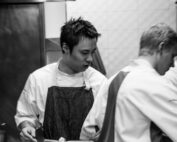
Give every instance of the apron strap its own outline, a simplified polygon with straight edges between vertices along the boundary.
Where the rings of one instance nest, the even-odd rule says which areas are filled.
[[[84,82],[86,91],[87,89],[88,91],[91,87],[88,77],[86,73],[86,71],[84,71],[83,74]]]
[[[109,87],[108,97],[106,111],[104,120],[103,125],[103,126],[100,136],[97,141],[98,142],[114,142],[114,125],[115,115],[116,99],[118,91],[121,85],[121,84],[128,73],[129,72],[122,72],[122,71],[114,78]]]

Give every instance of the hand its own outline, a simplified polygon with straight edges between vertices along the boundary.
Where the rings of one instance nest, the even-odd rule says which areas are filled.
[[[62,137],[60,137],[58,141],[59,142],[66,142],[66,139]]]
[[[26,126],[28,127],[24,127],[21,132],[20,134],[22,138],[26,141],[38,142],[37,141],[35,138],[35,128],[31,126]]]

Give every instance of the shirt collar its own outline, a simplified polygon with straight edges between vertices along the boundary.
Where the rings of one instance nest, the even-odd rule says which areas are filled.
[[[138,65],[141,66],[148,67],[154,69],[152,65],[145,59],[141,58],[138,58],[133,61],[133,62]]]

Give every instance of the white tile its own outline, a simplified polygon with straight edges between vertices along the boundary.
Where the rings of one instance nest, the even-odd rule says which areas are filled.
[[[139,9],[146,10],[165,10],[169,9],[171,3],[170,0],[139,0]]]

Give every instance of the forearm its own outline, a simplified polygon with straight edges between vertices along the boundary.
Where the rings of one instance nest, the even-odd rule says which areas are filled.
[[[21,122],[18,126],[18,128],[20,131],[24,128],[27,127],[31,127],[36,128],[35,124],[34,124],[31,122],[26,120],[26,121]]]
[[[80,140],[89,140],[96,141],[100,134],[100,130],[96,132],[96,130],[93,126],[92,128],[90,127],[89,129],[87,128],[82,129],[80,136]]]

